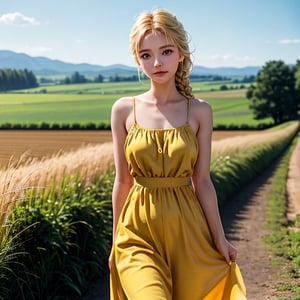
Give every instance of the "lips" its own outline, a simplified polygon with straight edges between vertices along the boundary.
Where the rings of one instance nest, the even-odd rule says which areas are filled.
[[[167,73],[167,71],[158,71],[153,74],[155,75],[163,75]]]

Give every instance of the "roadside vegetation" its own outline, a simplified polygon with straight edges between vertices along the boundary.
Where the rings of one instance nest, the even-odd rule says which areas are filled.
[[[294,297],[293,300],[300,300],[300,284],[299,286],[300,274],[300,215],[297,215],[295,219],[291,220],[288,220],[287,215],[287,209],[285,201],[282,200],[286,198],[287,191],[286,188],[286,183],[288,172],[289,161],[296,144],[300,136],[298,132],[298,136],[295,137],[291,145],[284,153],[280,159],[274,175],[272,187],[268,197],[267,204],[268,202],[266,218],[268,234],[264,235],[264,240],[273,254],[270,264],[280,266],[281,272],[281,281],[276,287],[277,291],[282,295],[277,299],[284,300],[289,300],[291,293]],[[285,296],[287,292],[289,296]]]
[[[103,273],[107,265],[107,257],[110,249],[111,231],[111,189],[113,177],[112,164],[112,144],[108,143],[95,146],[87,146],[76,151],[62,154],[40,161],[34,161],[30,160],[19,165],[11,165],[0,172],[0,238],[0,278],[0,299],[67,299],[71,298],[80,299],[86,288],[88,282]]]

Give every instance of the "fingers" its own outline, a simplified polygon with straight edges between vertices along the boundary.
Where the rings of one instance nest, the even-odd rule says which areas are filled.
[[[235,262],[236,260],[237,254],[237,250],[233,248],[231,248],[229,252],[229,258],[231,262]]]
[[[228,251],[224,256],[225,259],[228,265],[231,265],[231,263],[236,261],[237,255],[237,251],[234,247],[230,247],[229,246]]]
[[[224,256],[225,259],[227,264],[230,265],[231,263],[231,261],[230,256]]]

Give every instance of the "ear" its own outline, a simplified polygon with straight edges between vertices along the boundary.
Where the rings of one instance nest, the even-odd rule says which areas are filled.
[[[179,59],[179,62],[182,62],[184,59],[185,58],[184,55],[181,55]]]

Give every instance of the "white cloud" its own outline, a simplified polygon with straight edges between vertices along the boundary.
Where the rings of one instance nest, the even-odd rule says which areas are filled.
[[[300,39],[283,39],[279,41],[279,44],[283,44],[287,45],[292,44],[300,44]]]
[[[9,13],[1,15],[0,16],[0,25],[2,24],[12,26],[22,26],[20,27],[29,26],[36,26],[40,24],[35,18],[26,16],[21,13],[17,12],[13,12],[15,13]]]

